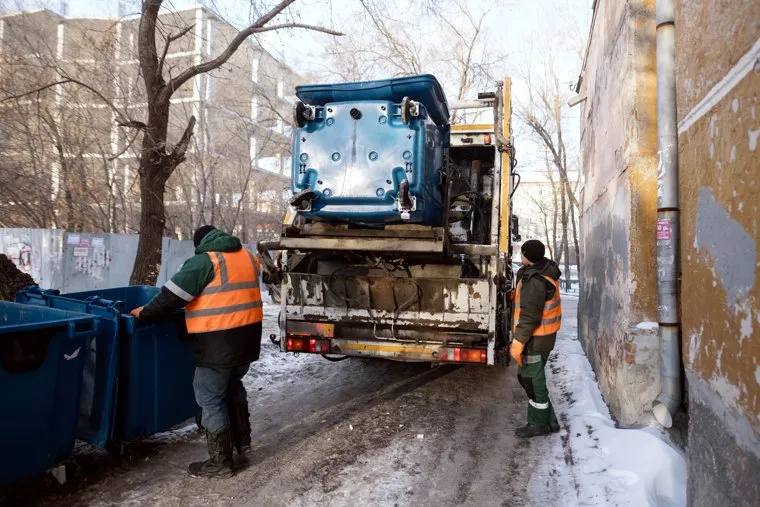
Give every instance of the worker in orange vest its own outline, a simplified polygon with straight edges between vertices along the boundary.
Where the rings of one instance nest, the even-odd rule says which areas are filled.
[[[518,364],[518,379],[528,396],[529,400],[527,424],[515,430],[516,437],[527,438],[543,435],[560,430],[550,399],[546,383],[545,368],[549,355],[555,344],[556,334],[559,330],[562,318],[559,280],[561,273],[556,263],[546,258],[544,245],[539,240],[527,240],[521,247],[523,267],[517,272],[514,299],[513,332],[510,354]]]
[[[241,455],[250,450],[251,440],[250,418],[246,390],[241,379],[246,375],[251,363],[259,358],[263,317],[260,283],[261,266],[258,257],[244,248],[239,239],[206,224],[194,233],[195,255],[186,261],[180,270],[162,288],[159,294],[143,307],[133,310],[131,314],[140,319],[156,319],[184,307],[187,330],[192,339],[196,362],[193,384],[196,400],[202,410],[201,423],[206,432],[209,460],[190,464],[189,473],[196,477],[230,477],[233,473],[233,445]]]

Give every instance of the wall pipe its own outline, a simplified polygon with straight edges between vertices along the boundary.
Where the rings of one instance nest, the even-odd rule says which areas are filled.
[[[667,428],[672,426],[673,415],[681,404],[682,392],[681,354],[680,350],[679,287],[680,269],[679,252],[678,148],[675,73],[675,30],[673,0],[656,0],[656,49],[657,119],[659,162],[657,182],[657,201],[658,205],[657,228],[657,280],[659,333],[661,365],[660,370],[660,392],[653,404],[653,414],[658,423]]]

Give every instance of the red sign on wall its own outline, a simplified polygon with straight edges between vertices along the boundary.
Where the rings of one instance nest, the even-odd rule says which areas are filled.
[[[670,220],[666,219],[662,219],[657,221],[657,240],[670,240],[672,236],[672,232],[671,228],[672,224]]]

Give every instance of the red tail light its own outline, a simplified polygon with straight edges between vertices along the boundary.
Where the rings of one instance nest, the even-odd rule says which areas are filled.
[[[480,363],[487,363],[487,353],[485,349],[467,348],[455,347],[453,348],[444,348],[440,349],[439,356],[440,360],[444,362]]]
[[[290,336],[286,338],[286,351],[292,352],[325,353],[330,353],[330,341],[326,339],[322,339],[307,337],[302,337]]]

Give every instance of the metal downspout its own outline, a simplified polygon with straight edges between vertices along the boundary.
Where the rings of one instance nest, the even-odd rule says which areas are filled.
[[[653,413],[657,421],[664,427],[671,427],[673,415],[681,404],[682,383],[681,366],[679,308],[679,279],[680,275],[679,246],[678,148],[675,75],[675,30],[673,4],[672,0],[656,0],[656,49],[657,119],[659,162],[657,184],[658,189],[657,248],[657,276],[658,314],[661,364],[660,369],[661,392],[653,403]]]

